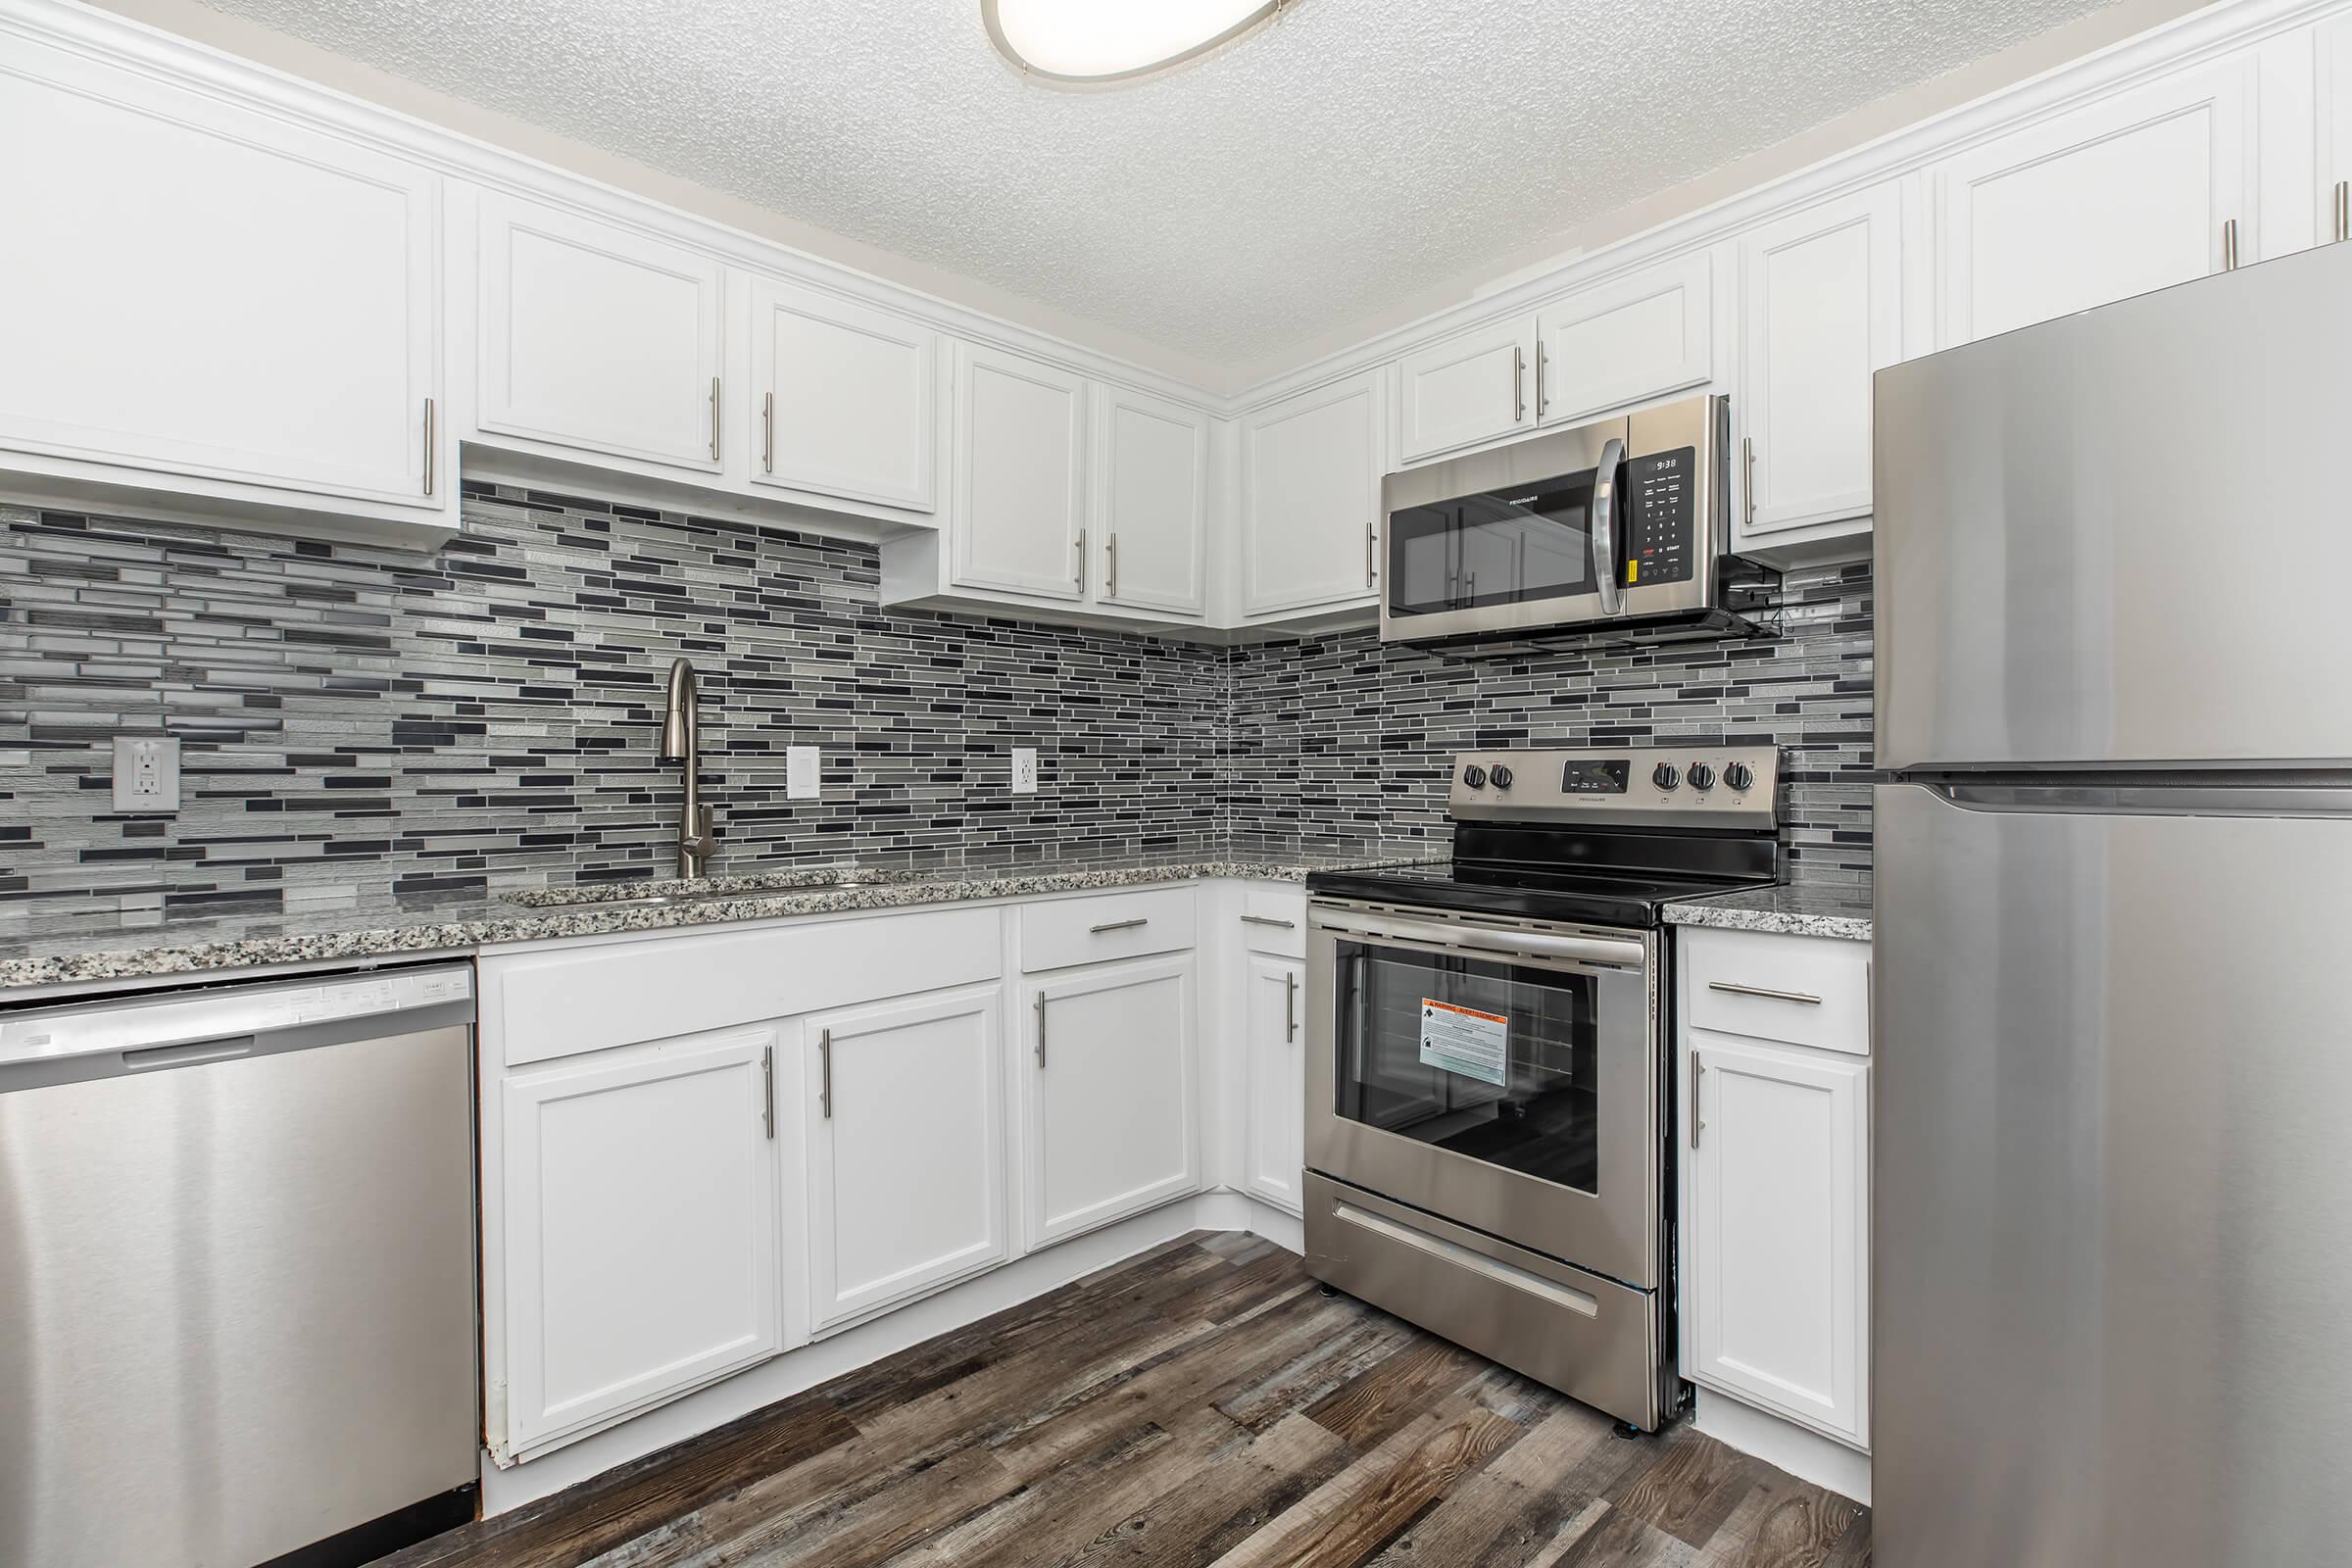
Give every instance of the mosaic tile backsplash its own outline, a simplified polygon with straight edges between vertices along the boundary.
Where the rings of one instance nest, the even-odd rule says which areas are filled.
[[[663,678],[672,658],[692,658],[700,675],[706,789],[723,837],[714,871],[734,875],[813,863],[941,864],[1295,847],[1312,840],[1443,838],[1444,754],[1515,740],[1777,739],[1793,748],[1794,854],[1818,872],[1867,874],[1870,651],[1868,568],[1831,568],[1788,581],[1797,615],[1783,640],[1630,655],[1529,654],[1460,662],[1381,648],[1368,631],[1228,650],[1142,637],[880,609],[872,547],[583,499],[468,485],[465,533],[435,556],[0,507],[0,911],[68,901],[240,906],[330,902],[356,893],[669,874],[679,774],[653,759]],[[182,809],[172,818],[111,811],[111,737],[162,730],[183,741]],[[785,747],[820,747],[823,798],[786,799]],[[1009,748],[1039,746],[1040,793],[1008,793]]]

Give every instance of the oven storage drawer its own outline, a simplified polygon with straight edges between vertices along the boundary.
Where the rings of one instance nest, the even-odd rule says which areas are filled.
[[[1630,1288],[1309,1171],[1304,1176],[1306,1265],[1311,1275],[1646,1431],[1657,1427],[1665,1408],[1658,1300],[1653,1294]]]

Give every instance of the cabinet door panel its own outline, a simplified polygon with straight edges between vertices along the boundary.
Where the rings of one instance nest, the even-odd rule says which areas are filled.
[[[425,400],[438,395],[437,177],[424,169],[198,92],[18,40],[0,73],[0,205],[15,240],[0,247],[0,447],[145,469],[441,510],[455,476],[441,473],[427,494]]]
[[[1208,420],[1202,413],[1106,386],[1097,392],[1102,411],[1099,514],[1103,557],[1102,602],[1199,614],[1204,604],[1205,507],[1208,466]]]
[[[2100,101],[1955,155],[1931,170],[1938,212],[1939,345],[1951,346],[2205,275],[2223,266],[2224,223],[2237,219],[2240,260],[2258,257],[2247,194],[2253,187],[2252,60],[2228,58]]]
[[[1534,426],[1528,384],[1535,353],[1535,329],[1530,318],[1518,318],[1407,354],[1398,364],[1399,460],[1406,463]]]
[[[1304,1125],[1303,967],[1300,963],[1251,954],[1245,972],[1245,1047],[1248,1052],[1247,1158],[1245,1182],[1250,1193],[1296,1213],[1301,1212]]]
[[[1692,1035],[1697,1123],[1685,1129],[1694,1266],[1686,1307],[1693,1314],[1690,1377],[1858,1443],[1866,1442],[1868,1328],[1866,1318],[1867,1064],[1810,1057],[1712,1035]]]
[[[1372,599],[1381,466],[1377,372],[1367,372],[1256,412],[1244,419],[1242,433],[1245,612],[1254,614]]]
[[[1872,503],[1872,375],[1899,359],[1902,316],[1899,186],[1889,182],[1762,226],[1740,239],[1745,339],[1744,394],[1740,411],[1750,455],[1743,532],[1756,534],[1869,514]]]
[[[813,1317],[820,1330],[1005,1257],[1003,1066],[998,1034],[1003,989],[991,985],[924,1002],[896,1004],[809,1019],[806,1025]]]
[[[774,1030],[760,1028],[661,1043],[512,1076],[503,1084],[509,1443],[519,1448],[648,1406],[777,1352],[781,1344],[774,1156],[765,1114]]]
[[[717,260],[608,225],[487,191],[480,204],[478,311],[479,423],[486,429],[705,471],[717,470],[717,418],[710,388],[721,373],[725,269]]]
[[[922,512],[934,511],[939,334],[908,318],[815,290],[763,278],[754,282],[752,376],[756,397],[747,412],[752,475],[759,482]]]
[[[1543,424],[1575,423],[1611,409],[1706,382],[1712,374],[1712,262],[1701,253],[1658,265],[1579,292],[1543,310],[1538,316],[1539,351],[1544,360],[1537,416]]]
[[[959,349],[956,452],[956,482],[953,519],[956,582],[961,586],[998,589],[1059,599],[1083,599],[1086,586],[1083,549],[1086,383],[1074,373],[1023,357],[968,344]]]
[[[1197,1188],[1193,959],[1186,957],[1107,966],[1029,988],[1031,1111],[1030,1206],[1033,1244],[1053,1243],[1188,1193]]]

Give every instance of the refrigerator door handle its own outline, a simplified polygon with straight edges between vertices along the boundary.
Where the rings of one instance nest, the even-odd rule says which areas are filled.
[[[2044,814],[2293,817],[2352,817],[2352,771],[2327,782],[2227,783],[2227,775],[2203,774],[2198,783],[2072,781],[2040,784],[1937,782],[1925,787],[1951,806],[1971,811]]]

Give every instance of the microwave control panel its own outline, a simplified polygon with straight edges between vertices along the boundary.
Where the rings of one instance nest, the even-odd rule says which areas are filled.
[[[1627,493],[1621,587],[1690,581],[1694,571],[1697,491],[1697,448],[1684,448],[1631,458],[1625,464],[1623,480]]]

